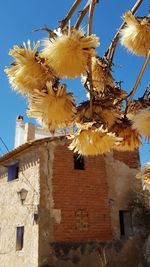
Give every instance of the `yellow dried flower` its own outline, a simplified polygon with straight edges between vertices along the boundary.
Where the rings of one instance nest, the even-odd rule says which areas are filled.
[[[36,88],[36,89],[40,90],[45,86],[46,82],[52,80],[53,76],[51,71],[47,68],[40,62],[38,62],[37,48],[39,47],[39,42],[33,46],[33,49],[31,49],[30,41],[28,41],[28,45],[27,48],[24,42],[23,47],[14,46],[12,50],[11,49],[9,53],[15,60],[15,61],[10,68],[6,68],[5,71],[9,78],[9,81],[13,89],[16,90],[24,95],[29,95],[27,94],[32,93],[32,90]]]
[[[94,127],[93,129],[92,124],[94,123],[85,123],[79,126],[82,127],[78,130],[74,136],[71,136],[71,139],[73,139],[72,143],[69,146],[69,150],[74,150],[75,154],[76,152],[84,156],[93,156],[101,154],[108,152],[114,147],[115,143],[117,140],[114,133],[109,133],[101,127],[97,129]]]
[[[34,90],[33,94],[30,96],[29,101],[29,108],[27,112],[27,116],[36,118],[39,122],[51,130],[53,130],[57,128],[61,128],[69,126],[73,121],[75,114],[76,110],[74,100],[72,93],[67,93],[66,90],[66,86],[64,83],[63,85],[59,84],[58,87],[53,89],[51,83],[47,83],[47,92],[39,92],[38,90]]]
[[[150,18],[138,18],[134,17],[132,13],[129,11],[130,12],[126,12],[124,16],[124,19],[127,24],[125,28],[121,30],[121,44],[127,47],[129,50],[137,55],[141,56],[144,55],[144,56],[149,54],[148,53],[150,49]]]
[[[133,100],[135,101],[132,101],[128,107],[127,114],[127,118],[131,120],[132,120],[136,113],[139,112],[139,111],[142,107],[143,104],[142,101],[138,100]]]
[[[112,106],[108,106],[106,105],[107,103],[102,104],[102,102],[100,101],[94,101],[93,104],[93,120],[102,125],[106,128],[110,129],[110,128],[116,121],[119,118],[120,114]],[[84,101],[86,102],[81,103],[77,109],[76,122],[79,123],[89,122],[91,118],[90,107],[90,102],[88,101]]]
[[[93,89],[98,92],[103,92],[106,87],[106,85],[108,85],[112,86],[114,81],[114,80],[108,67],[108,64],[101,58],[96,57],[92,57],[92,75]],[[83,76],[82,79],[82,83],[84,84],[87,80],[87,76]]]
[[[51,66],[55,71],[58,77],[62,77],[73,78],[77,77],[86,72],[87,68],[88,62],[89,57],[96,55],[94,47],[99,45],[99,41],[98,43],[99,38],[94,35],[86,36],[84,34],[81,30],[69,29],[68,32],[62,34],[53,39],[49,40],[49,39],[45,40],[44,45],[45,47],[42,53],[43,57],[48,59],[47,60],[47,64]]]
[[[145,109],[141,109],[132,119],[133,123],[133,129],[135,129],[139,131],[140,133],[146,137],[150,138],[150,108],[143,108]]]
[[[138,148],[142,145],[140,138],[141,137],[138,131],[134,129],[132,129],[131,124],[131,122],[126,118],[124,118],[119,121],[121,122],[116,122],[111,129],[111,131],[115,132],[116,136],[122,138],[122,142],[115,147],[115,150],[126,151],[133,151]]]
[[[136,178],[139,179],[143,179],[144,184],[146,185],[150,185],[150,162],[147,162],[142,169],[142,171],[138,173],[137,172]]]

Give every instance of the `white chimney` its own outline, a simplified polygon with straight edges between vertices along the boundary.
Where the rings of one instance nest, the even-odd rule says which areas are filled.
[[[23,121],[23,116],[19,115],[18,115],[16,119],[16,124],[15,139],[15,147],[17,147],[24,143],[24,129],[25,125]]]
[[[27,142],[35,139],[35,125],[34,125],[31,123],[25,123],[25,127],[24,138],[24,142]]]
[[[34,140],[35,138],[35,126],[31,123],[24,123],[23,118],[23,116],[22,115],[18,115],[16,120],[16,124],[15,139],[15,148],[31,140]]]

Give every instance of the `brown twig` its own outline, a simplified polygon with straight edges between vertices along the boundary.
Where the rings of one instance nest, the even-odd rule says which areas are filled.
[[[92,3],[92,0],[88,0],[84,8],[82,8],[84,9],[80,11],[79,14],[78,18],[74,26],[77,30],[78,29],[84,17],[88,11],[91,3]],[[100,1],[98,0],[95,2],[97,3]]]
[[[46,26],[38,29],[36,29],[31,32],[35,32],[44,30],[48,32],[49,36],[49,38],[53,38],[57,37],[57,34],[55,33],[50,29]]]
[[[89,60],[89,65],[88,63],[89,69],[89,76],[90,92],[90,114],[92,120],[93,114],[93,96],[92,91],[93,93],[93,87],[92,72],[92,66],[91,57]],[[87,30],[88,35],[91,35],[92,33],[92,22],[94,11],[95,6],[97,2],[97,0],[90,0],[89,12],[88,23],[88,32]]]
[[[88,11],[89,9],[89,1],[88,1],[83,10],[80,11],[79,14],[78,18],[74,26],[77,30],[78,29],[84,17]]]
[[[75,0],[75,1],[72,6],[68,13],[64,19],[60,21],[60,26],[62,30],[66,25],[73,14],[78,6],[82,0]]]
[[[147,66],[150,60],[150,50],[143,64],[140,72],[138,76],[135,84],[132,90],[128,96],[132,100],[133,97],[135,93],[140,81]]]
[[[112,63],[115,51],[119,38],[120,34],[120,32],[124,27],[126,23],[124,22],[123,22],[116,34],[113,39],[109,47],[104,56],[105,57],[106,57],[109,62],[110,66],[111,64]],[[131,10],[132,14],[134,14],[140,6],[142,4],[143,0],[137,0],[136,4],[135,4]]]
[[[97,2],[97,0],[90,0],[88,1],[90,5],[89,6],[89,10],[88,25],[88,31],[87,29],[88,35],[90,35],[92,34],[92,25],[93,17],[95,6]]]
[[[127,102],[127,106],[125,112],[125,116],[128,110],[128,108],[130,104],[137,89],[142,77],[147,66],[150,60],[150,50],[143,64],[140,72],[138,76],[134,86],[133,88],[127,97],[128,98],[129,96],[129,100]]]
[[[85,89],[87,92],[88,93],[90,94],[90,89],[88,88],[89,78],[89,73],[87,73],[88,78],[87,79],[85,83],[83,85]],[[93,97],[93,98],[97,95],[95,91],[91,92]]]

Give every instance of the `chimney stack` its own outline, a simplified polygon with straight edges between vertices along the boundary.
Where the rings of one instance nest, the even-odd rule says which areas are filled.
[[[31,123],[25,123],[24,124],[23,117],[22,115],[18,115],[16,119],[16,123],[15,140],[15,148],[31,140],[34,140],[35,138],[35,126]]]

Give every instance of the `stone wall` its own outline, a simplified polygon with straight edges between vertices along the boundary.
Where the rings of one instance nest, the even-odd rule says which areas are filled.
[[[38,154],[35,150],[31,150],[23,154],[18,158],[13,157],[10,161],[5,162],[5,166],[12,163],[14,161],[19,160],[19,178],[9,182],[7,180],[7,174],[8,172],[7,167],[0,166],[0,267],[38,267],[38,224],[34,220],[34,214],[37,214],[38,210],[39,198],[39,159]],[[24,242],[22,250],[16,251],[16,227],[24,225]],[[23,204],[21,202],[20,197],[18,193],[21,189],[25,189],[28,191],[27,196]]]

